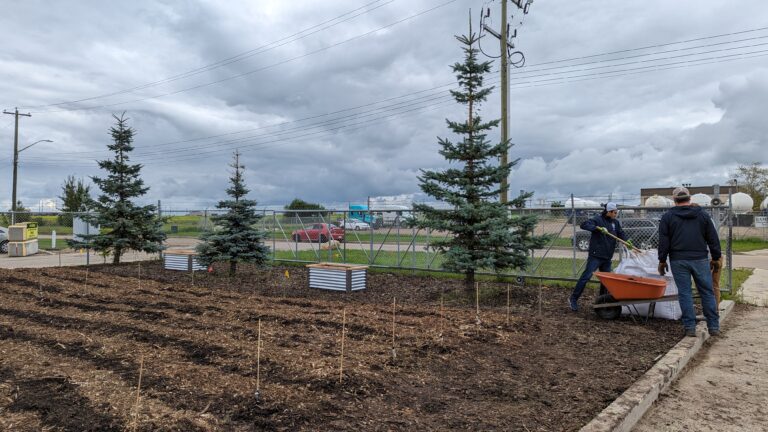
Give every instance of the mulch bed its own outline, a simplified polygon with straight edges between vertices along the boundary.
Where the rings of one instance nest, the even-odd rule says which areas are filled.
[[[588,308],[578,313],[568,312],[565,289],[530,287],[511,286],[511,311],[507,322],[507,284],[482,281],[479,325],[473,299],[450,294],[441,313],[441,294],[462,290],[461,280],[376,272],[369,273],[369,289],[348,294],[307,288],[307,273],[303,267],[241,268],[238,276],[196,274],[194,282],[188,273],[165,271],[158,262],[90,267],[0,270],[0,429],[19,431],[59,430],[88,431],[416,430],[576,431],[622,393],[682,336],[678,323],[655,319],[646,325],[627,320],[599,321]],[[340,371],[342,326],[345,319],[343,371]],[[392,343],[393,297],[396,301],[394,355]],[[257,353],[260,322],[262,349]]]

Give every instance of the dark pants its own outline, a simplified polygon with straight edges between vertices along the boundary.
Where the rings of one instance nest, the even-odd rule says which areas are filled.
[[[605,259],[589,256],[586,263],[585,269],[578,281],[571,295],[571,299],[577,301],[582,294],[587,283],[591,278],[594,272],[597,270],[604,272],[610,272],[612,268],[612,264],[611,259]],[[607,289],[601,283],[599,295],[607,293]]]

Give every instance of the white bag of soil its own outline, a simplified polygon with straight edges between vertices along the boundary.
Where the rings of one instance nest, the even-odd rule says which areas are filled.
[[[624,251],[622,260],[613,272],[618,273],[659,279],[663,279],[668,283],[664,294],[664,296],[677,295],[677,289],[673,277],[669,271],[665,276],[658,275],[658,254],[656,250],[648,250],[641,253],[628,253]],[[676,320],[681,319],[682,313],[678,301],[666,301],[656,303],[654,316],[660,318]],[[647,316],[649,312],[649,304],[635,304],[631,309],[631,313],[638,313],[642,316]],[[621,314],[626,315],[630,314],[630,306],[624,306]]]

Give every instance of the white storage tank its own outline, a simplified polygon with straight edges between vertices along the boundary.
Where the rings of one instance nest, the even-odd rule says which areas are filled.
[[[752,210],[754,203],[753,199],[747,194],[742,192],[738,192],[731,195],[731,203],[732,209],[735,214],[744,214],[749,212]]]
[[[647,198],[644,205],[647,207],[670,207],[674,205],[671,199],[669,199],[658,195],[654,195],[648,198]]]
[[[707,206],[711,206],[711,198],[708,194],[698,193],[691,196],[691,203],[694,204],[705,207]]]
[[[766,210],[768,207],[768,197],[766,197],[762,202],[760,206],[761,211],[762,210]]]

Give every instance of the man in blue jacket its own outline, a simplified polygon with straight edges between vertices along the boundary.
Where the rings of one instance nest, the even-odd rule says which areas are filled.
[[[589,251],[585,269],[577,283],[569,299],[569,306],[572,311],[578,311],[578,300],[582,294],[586,285],[596,270],[611,272],[612,259],[616,246],[616,240],[605,234],[609,233],[623,240],[628,240],[616,217],[618,213],[617,205],[609,201],[600,215],[591,218],[581,224],[581,228],[591,232]],[[599,295],[607,293],[606,289],[601,283]]]
[[[663,276],[669,268],[666,261],[669,256],[672,273],[678,290],[679,303],[682,311],[682,320],[686,336],[695,337],[696,319],[692,295],[691,279],[693,278],[701,298],[702,307],[710,335],[715,336],[719,335],[719,316],[713,288],[712,271],[719,268],[721,253],[718,233],[709,215],[699,207],[690,205],[690,192],[684,187],[677,187],[673,192],[675,206],[666,212],[660,220],[658,253],[659,261],[658,271]]]

